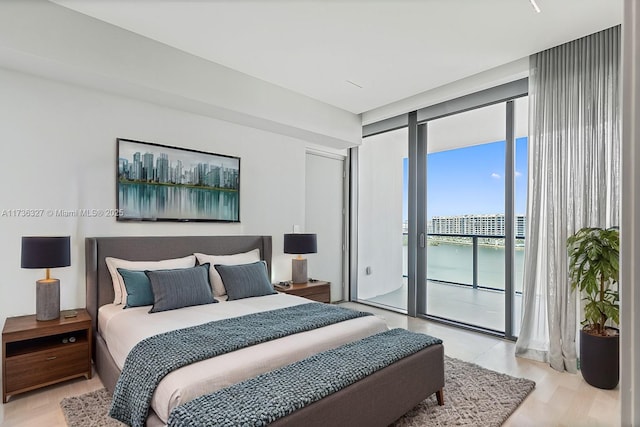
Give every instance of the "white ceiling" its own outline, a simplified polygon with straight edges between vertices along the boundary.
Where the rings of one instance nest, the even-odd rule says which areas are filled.
[[[282,0],[276,1],[220,0],[54,0],[58,4],[236,70],[355,113],[361,113],[527,56],[531,54],[609,27],[622,21],[622,0],[536,0],[543,12],[538,14],[527,0]]]

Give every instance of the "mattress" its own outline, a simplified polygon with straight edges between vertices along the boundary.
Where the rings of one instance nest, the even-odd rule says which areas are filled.
[[[172,409],[203,394],[209,393],[302,359],[319,352],[387,330],[386,322],[375,316],[365,316],[246,348],[180,368],[165,377],[160,383],[153,396],[151,406],[160,420],[165,424]],[[108,304],[100,308],[98,319],[99,329],[117,366],[121,369],[130,350],[141,340],[160,333],[213,321],[302,304],[310,303],[308,299],[282,293],[271,295],[185,308],[158,313],[148,314],[150,306],[123,309],[121,305]]]

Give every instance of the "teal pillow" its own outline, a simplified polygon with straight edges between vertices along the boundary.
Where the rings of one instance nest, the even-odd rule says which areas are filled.
[[[246,298],[276,294],[269,280],[266,264],[263,260],[249,264],[231,265],[216,265],[214,266],[220,275],[228,296],[228,301]]]
[[[118,268],[117,270],[123,279],[127,293],[127,303],[124,308],[153,305],[154,301],[154,297],[150,281],[144,271],[128,270],[129,269]]]

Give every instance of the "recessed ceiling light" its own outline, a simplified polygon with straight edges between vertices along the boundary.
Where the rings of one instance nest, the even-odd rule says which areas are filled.
[[[538,14],[539,12],[540,14],[541,10],[536,1],[537,0],[529,0],[534,9]]]
[[[346,82],[361,89],[364,87],[350,80],[346,80]]]

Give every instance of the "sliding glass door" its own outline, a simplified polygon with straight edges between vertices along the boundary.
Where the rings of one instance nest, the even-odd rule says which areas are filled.
[[[419,110],[414,112],[365,127],[363,143],[355,152],[358,160],[357,243],[355,273],[351,275],[357,290],[351,294],[358,301],[437,320],[486,331],[513,339],[519,333],[522,298],[524,255],[524,242],[526,238],[527,116],[526,79]]]
[[[500,332],[505,330],[505,120],[506,103],[501,103],[428,122],[427,189],[427,275],[426,314],[432,316]]]
[[[351,205],[355,215],[351,272],[351,296],[353,300],[423,317],[486,331],[513,339],[519,334],[522,299],[524,256],[527,223],[526,213],[527,169],[527,80],[523,79],[365,126],[362,146],[352,150],[357,170]]]

